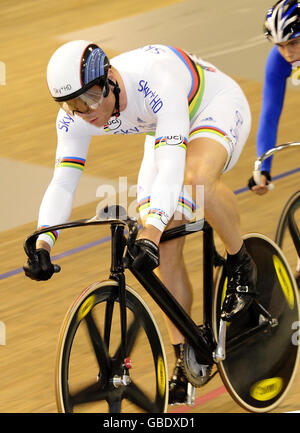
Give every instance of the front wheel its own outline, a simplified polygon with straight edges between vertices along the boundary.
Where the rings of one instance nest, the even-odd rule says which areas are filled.
[[[298,294],[295,281],[290,268],[281,250],[271,239],[259,234],[251,234],[244,237],[246,247],[257,266],[258,276],[257,288],[259,292],[257,301],[270,315],[269,319],[262,309],[255,308],[255,302],[250,306],[249,310],[239,318],[227,324],[226,335],[226,359],[218,364],[219,371],[225,386],[230,394],[237,403],[248,411],[257,412],[265,412],[273,410],[283,399],[286,395],[294,378],[297,367],[299,349],[298,333],[299,323],[299,313]],[[227,289],[227,275],[223,268],[217,279],[214,303],[214,327],[216,338],[220,320],[220,313]]]
[[[64,320],[59,338],[56,367],[56,398],[59,412],[108,412],[112,413],[123,412],[163,412],[167,411],[168,397],[167,362],[161,337],[153,316],[141,297],[130,288],[126,286],[127,341],[125,360],[121,355],[121,332],[118,283],[114,281],[104,281],[90,286],[79,296],[69,310]]]

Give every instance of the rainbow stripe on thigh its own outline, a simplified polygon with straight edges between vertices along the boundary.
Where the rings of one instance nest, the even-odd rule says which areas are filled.
[[[210,138],[217,141],[223,145],[226,149],[228,153],[228,157],[225,165],[223,171],[225,171],[229,165],[232,158],[233,147],[231,139],[228,136],[225,131],[224,131],[219,128],[212,126],[206,125],[204,126],[200,126],[192,129],[189,135],[189,142],[195,139],[200,138]]]

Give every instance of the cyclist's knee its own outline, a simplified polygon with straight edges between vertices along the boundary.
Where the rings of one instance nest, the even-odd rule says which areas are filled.
[[[165,260],[177,261],[180,257],[182,257],[184,242],[184,238],[179,238],[168,241],[159,244],[160,252],[160,256],[166,258]]]
[[[215,187],[219,179],[219,175],[217,175],[207,166],[200,165],[196,167],[192,166],[187,166],[186,171],[186,177],[185,184],[193,186],[193,192],[195,195],[195,187],[203,187],[206,195],[207,194],[212,191]]]
[[[174,267],[179,266],[183,263],[183,249],[185,240],[185,236],[163,242],[159,244],[160,256],[160,267],[176,268]],[[189,221],[180,213],[177,210],[168,224],[165,230],[172,229],[181,226]],[[142,223],[144,227],[146,223],[147,216],[142,218]]]

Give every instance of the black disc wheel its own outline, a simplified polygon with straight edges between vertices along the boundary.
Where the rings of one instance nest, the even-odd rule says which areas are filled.
[[[282,400],[288,391],[295,375],[298,359],[298,335],[299,317],[298,294],[295,281],[290,268],[282,252],[273,241],[260,234],[252,234],[245,237],[245,241],[247,249],[256,263],[258,274],[257,288],[259,292],[257,303],[253,302],[248,311],[238,318],[227,324],[226,333],[226,359],[218,364],[220,374],[228,391],[237,403],[248,411],[257,412],[265,412],[273,410]],[[227,285],[227,277],[226,272],[223,268],[217,279],[214,306],[214,330],[217,340],[217,331],[219,327],[221,306],[225,297]]]
[[[126,287],[127,340],[125,356],[121,348],[121,332],[119,294],[117,281],[106,281],[101,283],[96,283],[85,290],[74,303],[69,310],[64,320],[59,338],[56,368],[56,398],[59,412],[84,412],[111,413],[126,412],[130,413],[143,412],[157,413],[166,411],[168,403],[168,393],[167,366],[165,353],[161,337],[153,316],[141,297],[130,288]]]

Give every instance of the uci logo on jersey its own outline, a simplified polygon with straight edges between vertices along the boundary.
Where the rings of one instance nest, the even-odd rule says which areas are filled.
[[[183,141],[183,137],[180,135],[176,135],[172,136],[165,136],[165,143],[169,145],[180,145]]]
[[[115,118],[108,121],[104,126],[104,131],[116,130],[117,129],[121,126],[121,120],[119,118]]]

